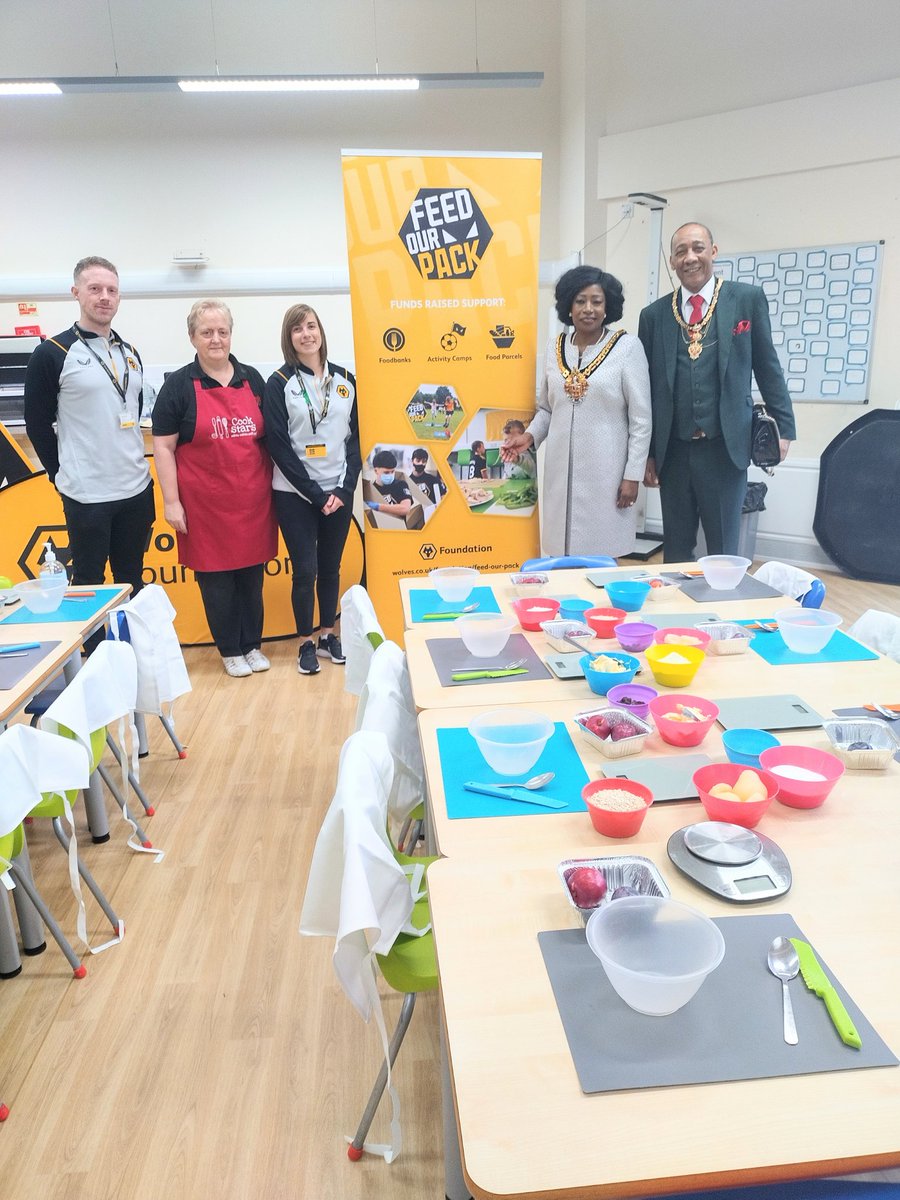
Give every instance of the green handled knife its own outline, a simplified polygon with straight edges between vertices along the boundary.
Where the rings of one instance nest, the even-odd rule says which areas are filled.
[[[824,972],[811,946],[803,940],[796,938],[789,938],[798,953],[802,978],[808,989],[824,1000],[829,1015],[841,1039],[844,1043],[857,1049],[861,1048],[861,1038],[854,1026],[850,1016]]]
[[[453,673],[451,677],[452,681],[465,681],[481,679],[492,679],[505,677],[528,673],[528,668],[523,667],[521,668],[486,670],[487,669],[465,671]]]

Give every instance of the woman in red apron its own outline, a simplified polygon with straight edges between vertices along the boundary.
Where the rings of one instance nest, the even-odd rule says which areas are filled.
[[[256,369],[241,364],[230,354],[233,317],[221,299],[195,302],[188,317],[188,335],[197,352],[194,362],[169,375],[157,397],[153,412],[154,453],[166,519],[177,532],[179,562],[194,570],[212,635],[228,675],[241,677],[269,669],[270,663],[260,650],[263,625],[262,593],[265,562],[277,554],[277,528],[271,492],[272,464],[264,443],[264,423],[260,405],[265,383]]]

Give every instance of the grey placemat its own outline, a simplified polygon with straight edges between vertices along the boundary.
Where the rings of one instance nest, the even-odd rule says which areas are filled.
[[[831,972],[817,946],[815,952],[860,1032],[863,1047],[858,1050],[842,1044],[822,1001],[797,978],[789,984],[799,1037],[798,1046],[787,1046],[783,1039],[781,984],[766,969],[766,951],[776,935],[805,937],[790,915],[781,913],[714,918],[726,941],[726,957],[685,1007],[667,1017],[644,1016],[630,1009],[613,990],[600,963],[588,947],[583,928],[538,933],[538,939],[582,1090],[589,1093],[782,1076],[895,1065],[899,1062]]]
[[[425,640],[441,686],[447,687],[503,684],[509,681],[525,681],[531,679],[550,679],[550,674],[524,635],[512,634],[500,654],[491,658],[475,657],[469,653],[461,639],[451,637]],[[453,681],[452,674],[461,671],[499,669],[518,659],[525,659],[525,673],[492,679]]]
[[[605,778],[622,778],[638,782],[649,788],[653,794],[654,803],[688,799],[700,799],[692,780],[693,773],[701,767],[709,764],[712,760],[705,753],[665,757],[612,761],[605,764],[602,769]]]
[[[821,715],[799,696],[788,694],[775,695],[716,699],[719,710],[718,722],[724,729],[743,728],[753,728],[771,731],[787,729],[821,728],[823,721]]]
[[[782,593],[752,576],[745,574],[739,585],[734,589],[726,591],[711,588],[703,577],[682,580],[679,584],[681,591],[696,602],[724,602],[750,599],[777,598],[785,599]]]
[[[39,648],[32,649],[24,652],[24,657],[12,657],[8,655],[0,655],[0,691],[11,690],[52,650],[61,643],[56,641],[43,641],[39,643]],[[31,639],[23,638],[23,644]]]
[[[720,619],[718,614],[709,612],[697,613],[664,613],[657,614],[653,611],[656,605],[649,603],[644,605],[639,614],[634,615],[635,620],[644,622],[654,625],[657,629],[686,628],[691,628]]]
[[[587,571],[586,576],[587,580],[598,588],[603,588],[606,582],[614,582],[636,580],[646,580],[652,578],[664,578],[681,587],[682,579],[681,575],[676,573],[654,572],[644,567],[617,571],[599,570]]]
[[[900,736],[900,720],[892,721],[878,713],[861,707],[849,708],[833,709],[834,715],[838,717],[856,717],[878,721],[888,727],[893,729],[895,735]],[[900,749],[894,756],[895,761],[900,762]]]

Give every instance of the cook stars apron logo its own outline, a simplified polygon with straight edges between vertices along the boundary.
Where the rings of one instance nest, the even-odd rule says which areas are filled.
[[[469,188],[422,188],[418,192],[399,231],[399,235],[422,278],[431,280],[472,278],[493,236],[493,232]]]
[[[255,436],[257,432],[257,426],[252,416],[246,416],[242,417],[234,416],[230,420],[226,417],[216,415],[211,418],[212,429],[211,430],[211,439],[220,439],[250,436]]]

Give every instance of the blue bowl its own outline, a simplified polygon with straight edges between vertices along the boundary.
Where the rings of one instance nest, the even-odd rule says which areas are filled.
[[[618,684],[630,683],[640,666],[639,660],[631,655],[620,653],[607,653],[606,657],[611,658],[623,663],[625,670],[617,672],[605,672],[592,669],[590,663],[597,655],[585,654],[580,657],[580,664],[591,690],[596,694],[606,696],[609,690]]]
[[[558,618],[564,620],[572,620],[583,621],[585,612],[594,607],[594,602],[589,600],[584,600],[576,598],[561,601]]]
[[[772,734],[763,730],[751,728],[737,728],[724,731],[722,735],[722,741],[728,760],[733,763],[753,767],[760,769],[760,754],[766,749],[781,745],[780,740]]]
[[[650,591],[650,584],[646,582],[633,580],[627,581],[610,582],[604,585],[604,589],[611,605],[627,612],[635,612],[641,609]]]

